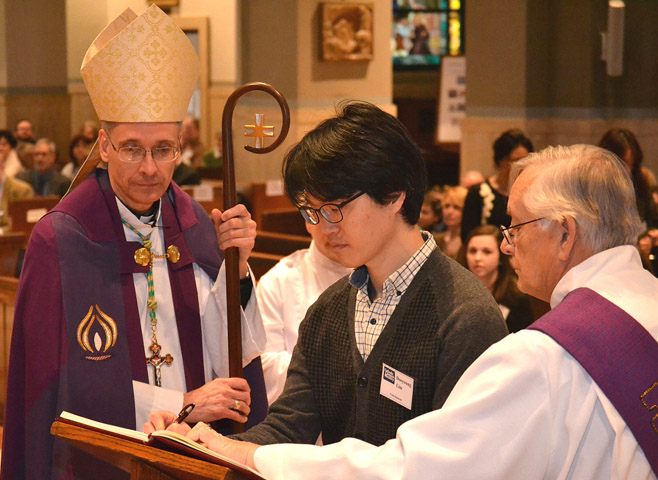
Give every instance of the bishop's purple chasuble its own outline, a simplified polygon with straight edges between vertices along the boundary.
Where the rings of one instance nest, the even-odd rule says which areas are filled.
[[[51,436],[49,429],[56,416],[65,410],[103,422],[130,428],[142,428],[135,425],[133,381],[148,382],[147,368],[132,274],[149,270],[134,262],[134,253],[142,244],[126,241],[115,198],[105,171],[97,170],[37,224],[30,239],[18,291],[11,351],[2,468],[2,479],[90,478],[128,478],[127,474]],[[173,183],[161,200],[161,206],[165,243],[179,248],[180,260],[176,263],[167,262],[185,371],[186,389],[192,390],[204,384],[203,353],[198,301],[193,269],[194,262],[212,278],[216,278],[223,259],[212,223],[203,209]],[[252,384],[252,413],[250,423],[264,419],[267,406],[260,362],[256,360],[252,368],[260,372],[259,382]],[[251,375],[250,366],[245,369],[245,378]],[[262,383],[261,401],[258,383]]]

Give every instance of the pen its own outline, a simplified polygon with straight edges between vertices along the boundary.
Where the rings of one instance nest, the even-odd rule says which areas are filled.
[[[178,415],[175,421],[175,423],[181,424],[189,415],[193,410],[195,407],[195,403],[190,403],[192,404],[185,405]]]

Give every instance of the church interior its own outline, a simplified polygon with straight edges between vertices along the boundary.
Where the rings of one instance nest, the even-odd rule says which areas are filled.
[[[429,187],[458,185],[466,173],[476,171],[487,177],[495,173],[491,146],[503,130],[520,129],[533,141],[535,151],[550,145],[595,144],[611,128],[625,128],[635,133],[644,153],[643,168],[658,173],[658,9],[652,0],[625,0],[619,71],[611,71],[612,59],[602,60],[604,31],[611,43],[608,2],[601,0],[363,0],[19,0],[0,0],[0,129],[12,130],[25,118],[33,124],[35,138],[46,137],[56,143],[60,167],[67,162],[70,141],[88,121],[99,122],[79,71],[88,46],[106,25],[128,7],[139,14],[155,2],[182,28],[197,50],[201,63],[201,76],[188,113],[197,120],[198,142],[208,154],[221,140],[223,108],[234,89],[251,82],[266,82],[283,94],[290,109],[290,130],[281,147],[258,156],[242,148],[255,142],[242,134],[245,125],[264,123],[277,137],[283,125],[279,106],[270,96],[258,91],[243,97],[236,107],[232,122],[237,191],[249,204],[259,232],[250,264],[259,277],[285,256],[311,243],[302,218],[285,195],[281,178],[281,161],[285,152],[321,121],[332,115],[342,100],[365,100],[400,119],[421,149],[429,174]],[[0,237],[0,426],[4,416],[10,341],[20,262],[33,224],[58,201],[50,197],[32,199],[0,215],[11,216],[12,225]],[[222,204],[222,171],[209,164],[199,168],[201,183],[183,188],[207,210]],[[414,45],[421,24],[430,37],[425,45]],[[341,31],[335,18],[342,13],[347,18]],[[546,305],[536,304],[535,312],[546,310]]]

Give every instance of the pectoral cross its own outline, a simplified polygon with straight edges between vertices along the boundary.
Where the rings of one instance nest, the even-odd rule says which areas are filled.
[[[166,364],[170,366],[174,359],[172,355],[166,354],[164,357],[160,355],[161,346],[157,343],[153,343],[149,348],[153,352],[150,357],[146,357],[146,361],[147,365],[151,365],[154,369],[155,383],[156,386],[161,387],[161,367]]]

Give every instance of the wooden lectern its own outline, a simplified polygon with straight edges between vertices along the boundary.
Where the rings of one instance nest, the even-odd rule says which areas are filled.
[[[131,480],[200,480],[204,479],[235,480],[249,480],[249,476],[219,465],[189,457],[118,437],[62,422],[56,420],[51,427],[52,434],[67,441],[78,448],[131,474]]]

